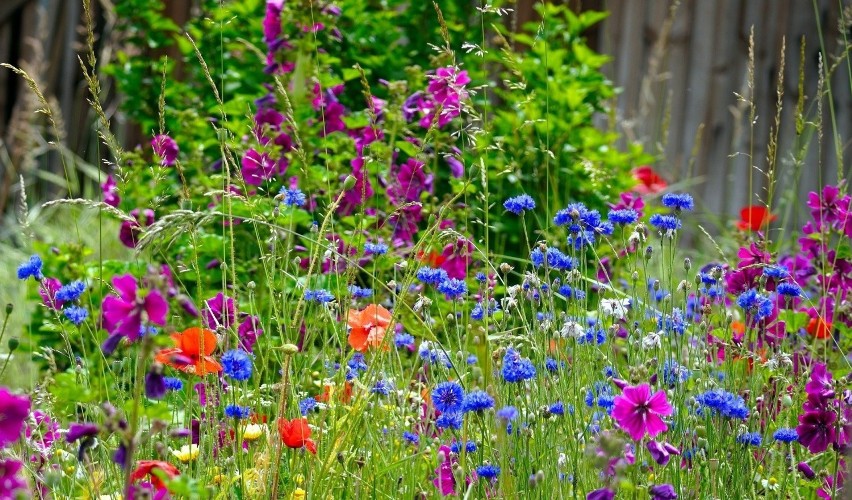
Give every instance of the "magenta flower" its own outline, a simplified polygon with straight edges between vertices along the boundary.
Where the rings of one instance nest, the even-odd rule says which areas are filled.
[[[50,277],[52,278],[46,278],[42,280],[39,292],[43,302],[46,306],[58,311],[62,309],[64,301],[56,299],[55,296],[58,291],[62,286],[62,284],[58,279]]]
[[[155,154],[161,158],[161,166],[172,166],[175,164],[179,150],[176,142],[172,138],[165,134],[161,134],[154,137],[151,142]]]
[[[288,166],[287,159],[283,157],[276,161],[271,158],[268,153],[260,153],[254,149],[250,149],[241,160],[241,170],[244,181],[249,185],[258,186],[262,185],[265,181],[274,177],[285,174]]]
[[[834,412],[822,410],[807,411],[805,414],[798,417],[799,424],[796,428],[799,443],[808,448],[811,453],[819,453],[826,450],[835,440],[835,426],[836,416]]]
[[[615,497],[615,492],[608,488],[602,488],[589,492],[586,497],[586,500],[613,500]]]
[[[364,157],[358,156],[351,161],[352,171],[352,175],[356,181],[352,189],[345,191],[338,212],[342,215],[348,215],[365,201],[373,196],[374,191],[364,166]]]
[[[135,221],[123,221],[120,227],[119,238],[123,245],[129,248],[135,248],[138,244],[143,227],[147,227],[155,222],[155,215],[153,210],[147,209],[142,210],[141,215],[139,207],[131,211],[130,215],[135,218]]]
[[[256,316],[248,316],[243,320],[238,329],[238,335],[241,347],[247,352],[252,353],[253,351],[253,347],[256,343],[258,338],[262,335],[263,331],[260,324],[260,319]]]
[[[406,163],[394,169],[393,176],[397,181],[388,190],[388,194],[394,204],[398,205],[407,202],[419,201],[422,193],[427,192],[431,193],[433,189],[433,175],[424,173],[424,168],[425,164],[413,158],[409,158]]]
[[[25,421],[29,415],[30,407],[30,398],[24,395],[18,395],[10,393],[8,389],[4,387],[0,387],[0,447],[4,447],[18,440],[24,427]]]
[[[236,309],[234,299],[227,296],[219,292],[215,297],[204,301],[202,313],[203,322],[206,327],[212,330],[222,327],[226,329],[235,324]]]
[[[118,193],[117,185],[112,174],[108,174],[106,181],[101,185],[104,203],[117,208],[120,203],[120,197]]]
[[[809,402],[814,403],[834,398],[835,393],[832,373],[828,371],[826,365],[822,363],[817,363],[812,370],[809,381],[805,387],[805,392],[807,393]],[[820,403],[815,406],[823,406]]]
[[[673,408],[668,402],[664,391],[658,391],[652,395],[649,384],[643,384],[638,386],[628,386],[624,388],[622,395],[615,397],[612,415],[622,429],[626,432],[635,440],[641,440],[646,433],[652,438],[669,429],[661,417],[673,415]]]
[[[18,475],[23,466],[21,462],[10,458],[0,460],[0,498],[9,499],[18,498],[18,494],[27,487],[27,483]]]
[[[849,210],[851,200],[849,195],[840,196],[840,190],[837,186],[825,185],[820,195],[814,192],[809,193],[808,198],[807,205],[811,210],[811,214],[815,222],[821,227],[826,223],[830,225],[835,225],[842,220]]]
[[[474,250],[474,246],[471,241],[460,236],[455,243],[447,244],[442,251],[443,262],[439,266],[446,271],[449,277],[464,280],[467,276],[467,271],[472,260],[471,256]]]
[[[282,29],[281,20],[281,16],[284,0],[267,0],[265,16],[263,23],[264,42],[270,44],[280,36]]]
[[[158,290],[150,290],[145,293],[139,293],[137,279],[130,274],[113,277],[112,282],[118,292],[118,296],[110,294],[105,297],[102,303],[102,326],[110,335],[101,347],[106,354],[111,354],[117,346],[122,337],[126,337],[131,341],[137,340],[141,334],[143,324],[149,323],[164,326],[168,310],[168,304]]]
[[[442,496],[455,495],[456,493],[452,466],[454,461],[451,457],[451,451],[448,446],[442,445],[439,450],[439,456],[443,453],[444,459],[439,465],[435,472],[437,476],[432,482]]]
[[[653,460],[663,467],[670,461],[671,455],[680,455],[680,451],[674,446],[667,442],[663,443],[653,440],[647,442],[646,447],[650,454]]]

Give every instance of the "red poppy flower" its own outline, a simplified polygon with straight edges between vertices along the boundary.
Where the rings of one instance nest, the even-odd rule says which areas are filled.
[[[196,327],[191,327],[180,333],[175,333],[170,336],[177,347],[160,350],[155,357],[157,361],[187,373],[193,373],[203,377],[209,373],[219,373],[223,367],[210,355],[216,350],[217,340],[215,334],[209,330]]]
[[[317,453],[316,443],[310,438],[311,431],[306,418],[301,418],[290,420],[280,418],[278,421],[278,427],[279,435],[282,441],[287,447],[297,449],[304,447],[313,454]]]
[[[643,195],[659,193],[665,189],[668,185],[666,181],[651,167],[646,165],[637,168],[632,171],[634,177],[639,183],[635,188],[636,191]]]
[[[381,345],[387,329],[390,325],[392,317],[389,311],[380,305],[370,304],[364,310],[358,311],[350,310],[348,314],[348,325],[351,329],[349,334],[348,341],[349,345],[354,349],[362,352],[366,351],[369,346],[375,347]]]
[[[423,263],[431,267],[436,268],[440,267],[447,259],[443,254],[431,251],[427,254],[421,250],[417,254],[417,258]]]
[[[757,205],[745,207],[740,211],[740,219],[735,226],[740,230],[745,231],[758,231],[767,226],[771,222],[776,220],[777,216],[770,213],[767,207]]]
[[[160,469],[170,480],[179,476],[180,472],[175,466],[167,462],[156,460],[142,460],[137,462],[137,467],[131,474],[130,478],[133,483],[149,475],[151,476],[151,483],[155,489],[160,490],[167,488],[161,479],[158,475],[151,473],[156,469]]]
[[[832,323],[818,317],[812,317],[809,321],[806,327],[807,333],[814,338],[822,340],[830,338],[832,333]]]

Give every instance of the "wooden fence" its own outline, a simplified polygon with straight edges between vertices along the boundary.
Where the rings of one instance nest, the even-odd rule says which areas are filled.
[[[852,159],[852,102],[850,72],[846,59],[837,64],[831,80],[831,110],[826,99],[823,113],[833,111],[842,153],[842,164],[838,161],[832,127],[825,128],[823,138],[812,138],[796,172],[794,154],[806,140],[796,135],[794,113],[799,96],[798,71],[803,63],[805,74],[806,111],[815,116],[820,44],[818,26],[822,28],[828,67],[836,66],[835,56],[843,52],[839,24],[842,3],[852,19],[852,0],[682,0],[672,16],[671,0],[569,0],[574,9],[608,9],[612,16],[587,35],[599,50],[614,57],[604,70],[623,91],[618,99],[617,117],[626,137],[642,141],[664,159],[657,167],[671,181],[696,182],[689,187],[711,212],[735,214],[741,206],[764,196],[766,160],[776,113],[776,87],[782,40],[786,40],[781,126],[777,143],[779,190],[795,185],[802,196],[822,183],[837,180],[839,165],[848,176]],[[97,140],[87,124],[91,118],[85,103],[86,91],[76,57],[82,43],[80,2],[76,0],[1,0],[0,5],[0,61],[27,65],[61,113],[64,140],[70,149],[85,158],[92,156]],[[24,127],[34,109],[21,80],[6,70],[0,72],[0,214],[13,198],[22,160],[33,147]],[[187,18],[192,0],[168,0],[168,10],[177,21]],[[517,21],[535,20],[531,0],[519,0],[515,5]],[[754,91],[748,88],[749,37],[754,28]],[[109,37],[110,20],[97,11],[98,39]],[[754,130],[749,125],[749,108],[736,94],[755,101]],[[805,58],[800,61],[800,45],[803,35],[806,41]],[[57,174],[57,161],[44,166]],[[113,113],[116,104],[110,99],[106,109]],[[846,27],[847,38],[852,40],[852,32]]]

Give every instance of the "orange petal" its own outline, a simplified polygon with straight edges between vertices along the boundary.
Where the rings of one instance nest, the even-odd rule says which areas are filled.
[[[197,375],[202,376],[206,375],[210,373],[216,373],[221,372],[223,368],[221,364],[211,357],[209,356],[203,356],[195,365]]]
[[[367,321],[372,325],[386,326],[390,324],[392,316],[387,309],[380,305],[370,304],[362,312],[362,318]]]
[[[209,356],[215,351],[217,342],[215,334],[211,331],[206,329],[196,327],[192,327],[185,330],[183,333],[180,346],[184,353],[190,356]]]
[[[348,341],[349,345],[354,349],[362,352],[366,351],[367,347],[367,341],[369,333],[367,329],[360,327],[353,327],[349,334]]]

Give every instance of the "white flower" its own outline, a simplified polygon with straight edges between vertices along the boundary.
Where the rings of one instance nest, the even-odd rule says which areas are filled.
[[[601,310],[604,315],[613,317],[620,320],[624,318],[627,314],[630,303],[630,299],[626,298],[624,299],[602,299],[600,304]]]
[[[572,321],[566,321],[563,325],[559,332],[559,335],[564,338],[579,338],[585,335],[585,330],[579,323]]]
[[[646,349],[661,348],[661,342],[662,332],[649,332],[642,340],[642,347]]]

